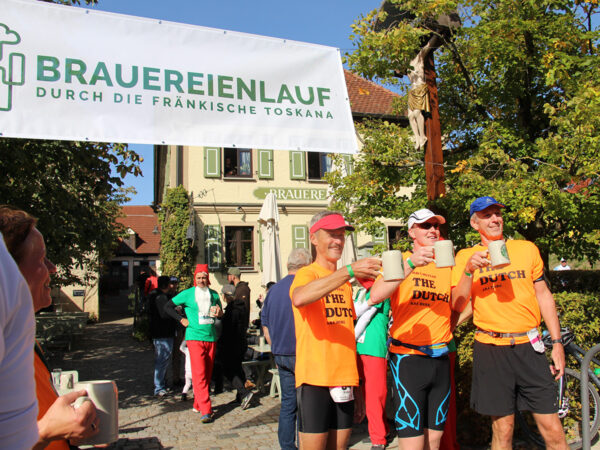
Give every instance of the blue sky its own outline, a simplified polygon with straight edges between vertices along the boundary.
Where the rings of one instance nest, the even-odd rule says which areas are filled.
[[[352,50],[353,46],[349,38],[353,21],[381,5],[381,0],[304,0],[300,1],[280,0],[256,0],[252,1],[226,0],[99,0],[99,5],[87,8],[92,9],[190,24],[249,33],[326,45],[339,48],[343,54]],[[142,177],[127,177],[125,181],[128,186],[134,186],[138,191],[129,204],[143,205],[152,203],[153,197],[153,146],[133,144],[129,146],[143,156]]]

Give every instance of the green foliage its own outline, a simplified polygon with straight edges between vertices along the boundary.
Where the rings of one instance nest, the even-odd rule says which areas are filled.
[[[583,348],[587,350],[596,344],[600,343],[600,303],[598,300],[598,292],[583,294],[585,293],[575,293],[561,292],[553,295],[557,304],[557,308],[562,326],[566,326],[570,328],[576,336],[576,343]]]
[[[598,53],[597,2],[514,0],[410,1],[390,0],[412,15],[413,19],[390,29],[374,31],[375,12],[357,20],[354,26],[355,51],[346,57],[348,64],[355,71],[367,77],[408,86],[403,75],[425,39],[431,36],[429,21],[441,13],[456,10],[463,25],[443,39],[435,54],[446,179],[446,195],[431,203],[427,202],[423,152],[412,150],[409,131],[384,122],[365,123],[358,127],[364,141],[353,175],[343,179],[339,171],[328,178],[333,187],[334,208],[342,209],[361,230],[371,232],[378,227],[377,217],[404,220],[411,211],[428,206],[445,212],[450,224],[449,236],[460,247],[472,244],[478,238],[469,228],[468,204],[480,195],[493,195],[506,204],[505,227],[508,235],[519,235],[537,244],[545,261],[552,252],[567,258],[597,260],[600,254],[600,223],[596,219],[600,204],[598,176],[600,167],[597,151],[600,146],[600,60]]]
[[[180,287],[184,289],[193,285],[193,276],[196,248],[186,238],[186,233],[190,220],[190,207],[188,194],[184,187],[180,185],[175,188],[168,189],[158,213],[161,230],[161,246],[160,257],[162,274],[172,276],[177,276],[180,281]]]
[[[129,173],[139,176],[141,156],[121,144],[35,140],[0,138],[0,202],[18,207],[32,214],[39,219],[38,227],[44,236],[49,258],[59,266],[58,283],[67,283],[80,280],[71,273],[76,268],[86,267],[89,274],[98,267],[98,261],[110,257],[121,231],[115,226],[116,219],[121,213],[121,204],[128,200],[127,194],[133,191],[124,189],[122,177]],[[113,176],[112,170],[117,172],[118,176]]]
[[[458,431],[459,442],[463,444],[478,445],[484,444],[490,440],[490,423],[488,418],[479,415],[469,408],[472,367],[472,350],[475,332],[475,326],[469,321],[459,326],[454,332],[457,345],[457,362],[455,371],[457,395]],[[575,342],[585,350],[589,349],[600,342],[600,303],[598,299],[598,292],[588,293],[575,293],[561,292],[554,294],[561,325],[570,328],[576,336]],[[567,366],[579,370],[578,364],[572,359],[567,359]],[[468,426],[461,426],[461,424],[468,424]]]

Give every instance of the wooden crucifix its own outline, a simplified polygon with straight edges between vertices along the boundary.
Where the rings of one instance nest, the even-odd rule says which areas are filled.
[[[428,201],[431,202],[445,193],[444,173],[438,98],[434,57],[435,49],[442,45],[443,38],[449,37],[452,29],[456,28],[461,25],[458,15],[454,13],[446,15],[440,15],[436,20],[430,19],[425,21],[424,26],[433,31],[429,39],[410,63],[411,67],[408,74],[411,85],[408,95],[408,118],[415,138],[415,149],[425,148],[425,154],[424,158]],[[380,10],[387,13],[384,20],[377,19],[374,25],[375,30],[389,29],[396,26],[398,22],[415,20],[415,16],[398,5],[387,0],[383,0]],[[397,75],[401,77],[405,74],[398,71]]]
[[[434,52],[437,47],[438,37],[433,36],[410,63],[412,68],[408,74],[411,85],[408,95],[408,116],[415,139],[415,149],[425,147],[425,170],[428,201],[432,201],[441,196],[445,193],[443,158],[439,113],[438,96],[434,58]]]

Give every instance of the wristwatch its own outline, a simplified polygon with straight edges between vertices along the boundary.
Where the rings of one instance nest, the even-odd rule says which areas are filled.
[[[557,344],[558,343],[562,344],[563,342],[562,343],[562,338],[558,338],[560,339],[554,339],[550,342],[553,344]]]

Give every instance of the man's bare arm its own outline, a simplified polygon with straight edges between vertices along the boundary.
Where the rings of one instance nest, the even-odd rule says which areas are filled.
[[[294,306],[301,307],[312,303],[320,299],[350,280],[351,277],[346,267],[342,267],[326,277],[314,280],[303,286],[297,287],[292,294],[292,301]],[[351,264],[352,271],[356,277],[367,279],[373,279],[377,277],[381,264],[379,258],[365,258]]]
[[[544,280],[533,283],[542,318],[553,340],[557,340],[561,338],[560,322],[559,321],[555,303],[553,296]],[[556,372],[555,376],[557,380],[564,373],[565,361],[564,349],[561,343],[553,344],[551,354]]]

